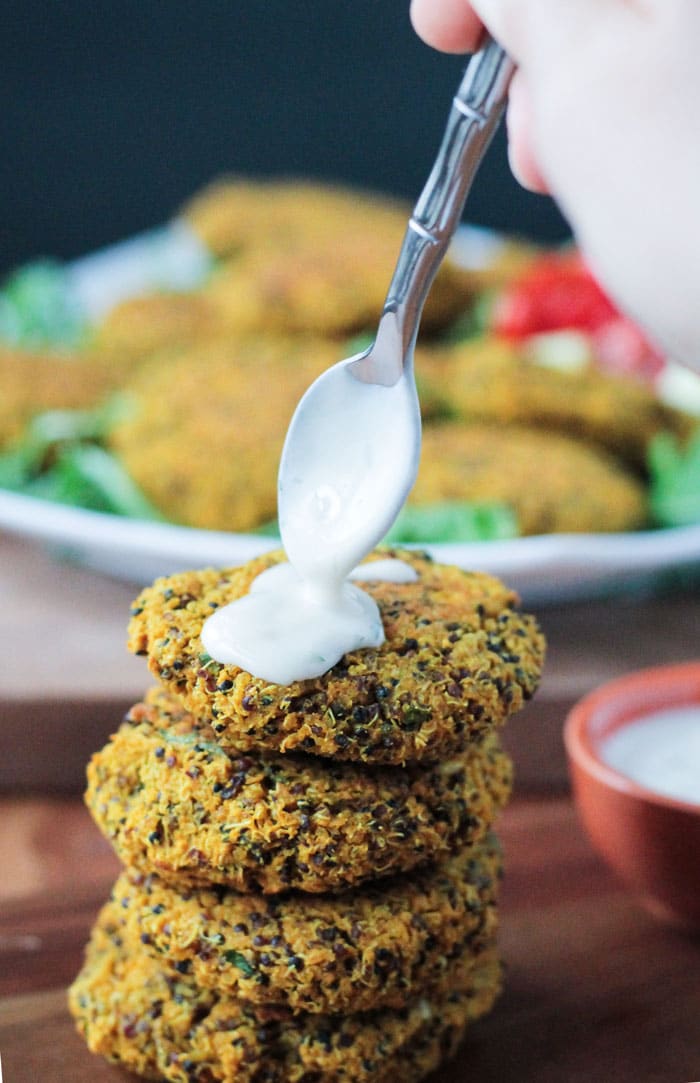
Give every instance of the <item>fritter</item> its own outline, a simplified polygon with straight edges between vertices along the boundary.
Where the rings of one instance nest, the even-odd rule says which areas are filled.
[[[48,410],[89,408],[97,404],[106,393],[114,389],[116,382],[114,374],[98,357],[60,351],[40,353],[0,346],[0,383],[2,390],[0,397],[0,447],[11,445],[20,438],[25,426],[35,415]]]
[[[94,332],[94,348],[109,358],[112,364],[126,373],[152,356],[167,350],[181,349],[221,335],[223,329],[214,307],[198,292],[149,294],[125,300],[113,308],[103,319]]]
[[[533,618],[516,611],[517,595],[492,576],[434,563],[424,554],[399,550],[377,550],[374,557],[398,556],[416,569],[418,580],[409,583],[369,582],[362,585],[379,605],[386,636],[385,644],[348,653],[323,676],[283,686],[271,684],[232,665],[220,665],[204,653],[199,633],[210,611],[243,596],[259,573],[284,559],[280,552],[259,557],[241,567],[187,572],[160,579],[143,591],[133,606],[129,630],[129,648],[148,657],[149,669],[194,715],[210,720],[219,745],[244,750],[253,748],[304,752],[345,760],[395,764],[444,760],[518,710],[536,689],[543,659],[544,641]]]
[[[220,259],[228,259],[253,248],[273,248],[290,245],[296,248],[317,238],[340,240],[347,231],[354,231],[362,227],[389,233],[399,241],[407,222],[407,207],[402,202],[380,195],[339,186],[291,178],[249,179],[233,176],[215,180],[192,198],[180,213],[211,252]]]
[[[490,1010],[500,990],[501,967],[493,948],[477,956],[463,988],[437,998],[420,997],[404,1009],[345,1015],[290,1015],[283,1010],[252,1006],[219,991],[199,989],[187,975],[167,973],[148,953],[129,950],[122,943],[116,908],[110,903],[103,911],[92,934],[83,969],[69,991],[70,1009],[90,1049],[145,1077],[187,1083],[306,1083],[311,1079],[332,1083],[384,1083],[398,1075],[408,1083],[421,1079],[454,1053],[468,1024]]]
[[[605,374],[591,365],[581,370],[562,372],[532,361],[514,346],[494,338],[485,337],[477,340],[472,339],[454,348],[452,356],[441,370],[441,386],[431,388],[433,396],[442,396],[444,411],[470,421],[488,421],[499,424],[522,424],[557,430],[597,444],[636,468],[644,468],[648,443],[658,431],[668,430],[685,437],[693,426],[691,420],[681,413],[661,403],[647,385],[633,379]],[[428,373],[423,382],[431,382]]]
[[[253,249],[220,267],[202,290],[224,326],[232,332],[308,333],[337,338],[365,331],[374,332],[380,318],[400,244],[401,236],[385,235],[368,224],[356,234],[348,230],[329,238],[321,237],[272,250]],[[465,273],[448,261],[442,264],[426,303],[421,322],[422,332],[429,333],[443,329],[470,306],[470,284]]]
[[[454,423],[425,428],[420,471],[408,502],[415,505],[445,501],[502,502],[513,508],[522,534],[633,530],[643,526],[647,518],[645,491],[642,482],[602,449],[562,434],[520,426]]]
[[[421,416],[424,423],[431,424],[454,417],[453,412],[446,399],[444,386],[452,356],[452,349],[446,344],[433,341],[427,344],[423,341],[417,346],[414,356],[414,369]]]
[[[300,755],[225,753],[209,726],[190,716],[166,693],[154,688],[146,703],[134,707],[116,735],[89,764],[86,800],[96,822],[125,863],[177,886],[225,884],[239,891],[275,893],[294,887],[310,892],[338,891],[379,876],[413,868],[451,852],[454,847],[482,837],[510,793],[511,764],[492,736],[460,756],[432,768],[361,768]]]
[[[229,181],[222,181],[198,195],[182,213],[211,251],[225,259],[204,290],[230,328],[236,331],[296,331],[335,336],[376,328],[410,214],[410,206],[380,196],[350,189],[298,181]],[[461,269],[448,257],[440,268],[426,305],[421,324],[426,331],[439,330],[469,307],[475,288],[475,277]]]
[[[315,183],[305,179],[247,179],[241,176],[230,176],[217,179],[195,194],[182,209],[180,214],[213,254],[222,259],[234,257],[244,250],[254,247],[283,245],[318,236],[341,238],[351,229],[355,231],[393,230],[398,244],[406,227],[412,209],[408,202],[374,192],[362,191],[328,183]],[[529,242],[482,233],[477,248],[472,234],[461,245],[459,235],[455,244],[455,259],[469,267],[468,281],[472,290],[480,291],[502,287],[520,274],[542,250]]]
[[[314,378],[337,360],[337,346],[317,340],[269,338],[204,344],[154,361],[124,386],[133,404],[132,414],[113,428],[109,438],[110,447],[154,506],[173,522],[209,529],[248,531],[275,517],[277,508],[277,472],[285,434],[298,401]]]
[[[264,338],[232,336],[228,343],[219,337],[194,345],[155,354],[141,369],[126,376],[128,349],[115,360],[114,371],[122,375],[124,392],[132,404],[132,413],[114,426],[108,438],[109,446],[154,506],[173,522],[201,528],[238,531],[254,530],[275,518],[277,510],[277,476],[283,440],[296,405],[313,380],[340,358],[340,346],[316,339]],[[425,348],[419,351],[420,360],[428,365],[435,351]]]
[[[443,994],[461,986],[459,974],[473,965],[473,957],[494,943],[497,924],[496,897],[501,861],[493,836],[486,845],[465,848],[433,869],[333,897],[310,898],[291,894],[276,899],[221,890],[190,891],[169,886],[158,877],[125,870],[112,890],[113,916],[126,946],[152,954],[166,971],[189,974],[196,985],[257,1004],[282,1005],[294,1011],[342,1013],[404,1007],[421,995]]]

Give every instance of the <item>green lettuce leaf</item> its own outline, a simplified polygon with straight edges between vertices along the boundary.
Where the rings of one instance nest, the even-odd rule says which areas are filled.
[[[66,272],[60,263],[48,259],[35,261],[16,270],[6,279],[0,292],[0,341],[30,349],[50,346],[76,346],[83,340],[87,329],[86,321],[74,303],[67,282]]]
[[[648,461],[650,475],[649,502],[652,515],[656,523],[661,526],[679,526],[700,523],[700,428],[684,448],[673,435],[665,432],[657,434],[649,444]]]
[[[54,410],[37,415],[27,426],[22,439],[17,445],[0,455],[0,487],[55,502],[141,519],[163,519],[160,514],[147,499],[115,457],[100,445],[111,425],[129,410],[128,400],[122,396],[115,396],[103,405],[93,410]]]
[[[384,540],[390,543],[468,542],[500,540],[518,536],[518,527],[516,515],[509,506],[499,503],[476,503],[448,501],[439,503],[416,506],[409,505],[404,508]]]

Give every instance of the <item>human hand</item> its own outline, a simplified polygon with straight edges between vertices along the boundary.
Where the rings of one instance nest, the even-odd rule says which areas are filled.
[[[526,186],[555,195],[593,269],[622,308],[626,309],[671,353],[700,369],[700,306],[696,294],[700,276],[700,140],[697,135],[697,117],[700,112],[700,70],[695,47],[700,38],[700,4],[693,0],[511,0],[412,0],[411,15],[417,31],[426,41],[448,52],[474,51],[485,24],[518,63],[508,109],[509,151],[513,170]]]

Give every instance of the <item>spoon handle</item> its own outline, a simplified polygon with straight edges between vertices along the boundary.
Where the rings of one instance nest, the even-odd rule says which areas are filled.
[[[403,350],[402,363],[411,355],[424,303],[431,284],[459,222],[474,176],[502,115],[514,65],[501,46],[489,38],[471,59],[453,101],[442,142],[428,180],[414,208],[389,288],[382,317],[390,313],[395,335],[398,330]]]

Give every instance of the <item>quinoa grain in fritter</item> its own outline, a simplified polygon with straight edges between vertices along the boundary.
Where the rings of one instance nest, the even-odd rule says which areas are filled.
[[[343,890],[366,880],[409,869],[449,854],[455,846],[482,837],[510,794],[511,764],[493,737],[448,762],[429,768],[364,768],[297,755],[224,753],[210,727],[187,714],[167,693],[154,688],[145,704],[136,705],[119,731],[89,765],[86,801],[97,823],[124,862],[144,872],[154,871],[174,886],[226,884],[239,891],[274,893],[295,887],[310,892]]]
[[[245,595],[256,576],[284,558],[280,553],[260,557],[239,568],[186,572],[159,580],[137,598],[129,628],[130,650],[147,656],[151,672],[194,714],[210,721],[220,745],[241,750],[260,748],[306,752],[335,759],[393,764],[444,759],[508,718],[535,692],[543,660],[544,641],[533,618],[516,611],[517,595],[491,576],[433,563],[427,556],[412,552],[385,549],[376,556],[397,555],[416,569],[419,578],[411,583],[365,582],[362,587],[378,602],[387,639],[382,646],[348,653],[324,676],[283,686],[269,684],[232,665],[221,665],[204,654],[199,633],[212,610]]]
[[[283,1005],[294,1011],[341,1013],[404,1007],[420,995],[443,993],[460,986],[459,973],[472,965],[473,957],[493,944],[497,927],[496,900],[501,858],[493,837],[485,843],[464,848],[434,868],[334,896],[314,897],[287,894],[279,898],[244,895],[222,889],[191,890],[169,886],[156,875],[125,870],[113,888],[114,917],[125,943],[155,956],[166,971],[187,972],[199,988],[210,988],[260,1005]]]

